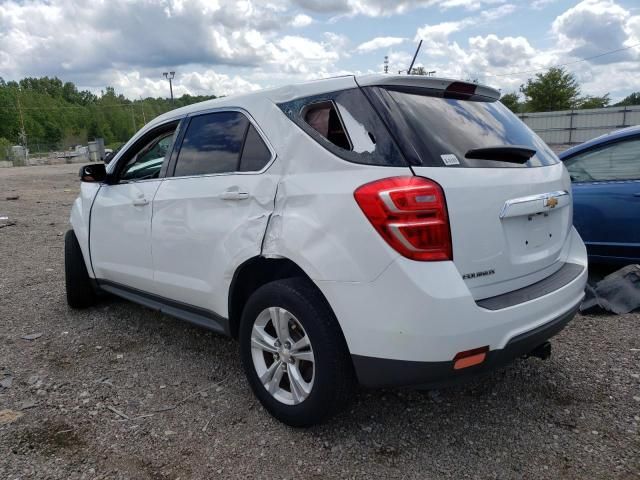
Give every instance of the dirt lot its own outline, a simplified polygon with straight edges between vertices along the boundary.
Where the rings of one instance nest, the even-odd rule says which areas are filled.
[[[65,303],[63,273],[63,232],[67,231],[69,209],[78,189],[77,165],[0,169],[0,216],[7,215],[17,224],[0,229],[0,410],[13,410],[0,414],[0,478],[94,479],[99,478],[169,479],[246,477],[265,478],[624,478],[640,478],[640,314],[579,316],[554,342],[551,360],[524,360],[466,386],[431,392],[393,391],[361,392],[346,413],[315,429],[295,430],[277,423],[260,408],[243,377],[235,342],[124,301],[110,300],[86,311],[71,311]],[[19,194],[17,201],[4,199]]]

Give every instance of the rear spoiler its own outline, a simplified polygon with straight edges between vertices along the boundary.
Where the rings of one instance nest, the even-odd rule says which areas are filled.
[[[402,90],[426,89],[431,90],[438,90],[446,93],[450,93],[452,97],[460,96],[468,98],[475,97],[479,100],[490,101],[490,102],[498,100],[501,95],[499,91],[490,87],[470,82],[465,82],[452,79],[447,79],[416,75],[385,75],[376,74],[372,75],[355,76],[355,80],[360,87],[370,86],[389,87]]]

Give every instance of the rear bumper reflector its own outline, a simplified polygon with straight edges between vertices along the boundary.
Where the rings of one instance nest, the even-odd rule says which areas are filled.
[[[485,347],[478,348],[466,351],[460,352],[454,357],[453,366],[453,370],[458,370],[478,365],[485,361],[489,347],[485,345]]]

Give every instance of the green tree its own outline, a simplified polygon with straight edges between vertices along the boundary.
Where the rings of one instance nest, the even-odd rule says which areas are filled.
[[[210,99],[216,96],[195,96],[185,95],[175,99],[175,103],[165,98],[150,98],[133,101],[116,92],[114,88],[108,87],[98,96],[86,90],[81,91],[71,82],[64,82],[57,78],[44,77],[38,78],[28,77],[17,81],[6,81],[0,77],[0,137],[13,145],[21,143],[22,122],[24,126],[29,147],[34,151],[60,150],[79,143],[83,143],[96,137],[104,137],[106,144],[121,144],[128,140],[134,132],[155,117],[175,108]]]
[[[514,92],[510,92],[501,96],[500,101],[508,108],[515,113],[520,113],[521,109],[521,105],[518,93]]]
[[[602,96],[586,96],[579,99],[578,102],[577,108],[582,109],[602,108],[609,106],[610,102],[609,94],[608,93]]]
[[[527,111],[534,112],[550,111],[571,109],[576,107],[579,101],[580,95],[580,87],[574,75],[566,71],[562,68],[553,67],[543,74],[536,74],[535,79],[529,79],[526,84],[522,85],[520,91],[525,95],[525,107]]]
[[[640,105],[640,92],[633,92],[621,101],[615,104],[615,106],[627,106]]]
[[[11,146],[11,142],[5,138],[0,137],[0,161],[4,161],[9,159],[9,149]]]

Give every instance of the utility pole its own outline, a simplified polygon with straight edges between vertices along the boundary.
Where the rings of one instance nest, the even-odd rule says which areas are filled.
[[[388,56],[385,56],[384,59],[384,73],[387,74],[388,72],[389,64],[389,60]]]
[[[20,138],[25,149],[28,147],[27,142],[27,137],[25,128],[24,123],[23,114],[20,101],[20,89],[18,86],[16,94],[17,105],[19,113],[21,128]]]
[[[143,117],[143,124],[146,125],[146,118],[144,108],[144,101],[142,97],[143,96],[140,96],[141,104],[142,113]]]
[[[163,76],[169,81],[170,91],[171,101],[173,102],[174,100],[172,86],[172,81],[175,76],[175,72],[173,71],[169,71],[171,72],[163,72]]]
[[[135,134],[137,129],[136,130],[136,125],[135,120],[133,102],[131,105],[132,127],[133,125],[133,134]]]

